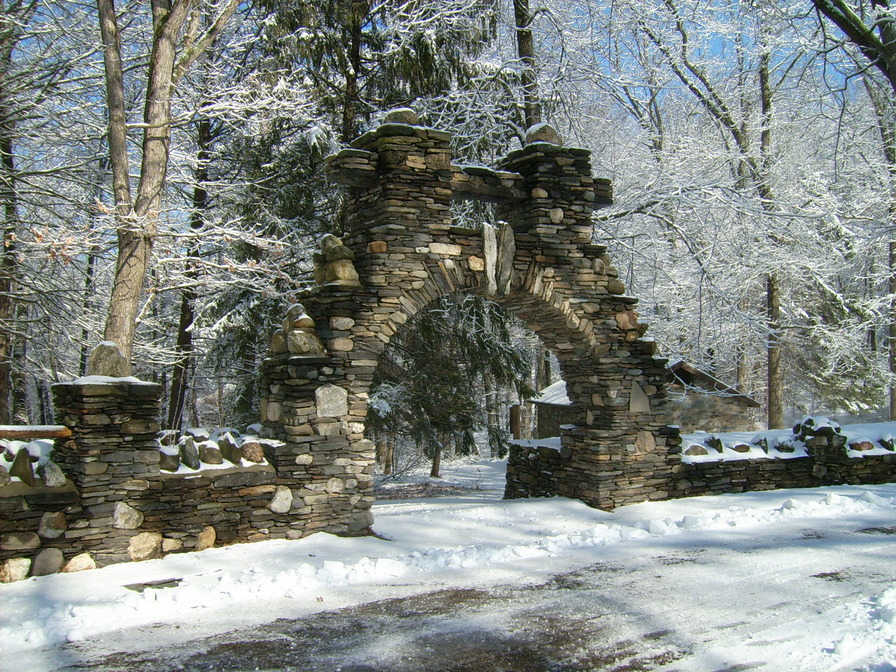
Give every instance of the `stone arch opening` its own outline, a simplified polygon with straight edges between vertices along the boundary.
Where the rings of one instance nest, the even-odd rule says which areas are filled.
[[[652,480],[671,467],[661,438],[670,433],[659,418],[668,374],[635,311],[637,300],[627,297],[603,245],[592,244],[592,211],[610,202],[610,182],[592,177],[588,150],[564,147],[557,133],[545,125],[531,129],[524,148],[510,153],[495,169],[452,164],[449,133],[421,126],[414,112],[405,109],[388,114],[384,123],[326,161],[330,178],[347,187],[348,234],[343,241],[326,236],[316,257],[316,284],[290,312],[263,367],[267,396],[262,403],[262,420],[271,434],[285,443],[275,458],[278,476],[301,484],[299,509],[312,525],[307,531],[361,532],[371,523],[373,445],[364,434],[370,387],[379,356],[399,327],[433,300],[445,294],[470,292],[487,296],[519,317],[557,353],[570,398],[579,410],[576,424],[563,433],[561,451],[511,455],[506,496],[566,495],[606,509],[655,495]],[[451,200],[472,198],[496,202],[497,223],[478,230],[456,227],[451,217]]]
[[[399,472],[420,458],[423,447],[432,470],[438,471],[431,461],[439,443],[443,460],[455,454],[473,454],[503,458],[507,456],[508,441],[513,438],[532,438],[528,432],[522,437],[511,435],[511,406],[520,406],[519,388],[533,385],[534,354],[550,350],[543,339],[524,322],[493,299],[477,291],[462,290],[436,296],[398,329],[380,354],[372,385],[371,407],[368,413],[367,436],[377,444],[378,473],[387,476],[391,470],[383,470],[384,463],[393,465],[391,448],[395,447],[394,466]],[[466,356],[480,342],[491,342],[486,347],[502,364],[500,371],[490,371],[490,365],[480,358],[475,362]],[[454,392],[454,385],[465,389],[460,399]],[[397,402],[405,412],[393,414],[392,409]],[[479,395],[474,404],[467,403],[470,395]]]

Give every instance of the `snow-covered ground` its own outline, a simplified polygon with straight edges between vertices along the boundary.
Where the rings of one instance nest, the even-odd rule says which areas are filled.
[[[706,497],[629,506],[608,514],[562,498],[502,501],[505,463],[485,461],[448,467],[434,489],[425,476],[412,479],[418,491],[443,495],[424,499],[383,499],[374,507],[376,537],[340,538],[321,533],[301,540],[243,544],[77,573],[40,577],[0,586],[0,669],[10,672],[72,669],[72,661],[95,660],[114,651],[158,651],[168,645],[221,632],[237,637],[240,628],[393,597],[403,597],[452,586],[481,587],[543,583],[553,575],[606,562],[622,568],[629,587],[614,600],[616,609],[632,618],[664,618],[680,638],[691,638],[673,663],[640,668],[691,671],[724,669],[896,671],[896,485],[821,488]]]

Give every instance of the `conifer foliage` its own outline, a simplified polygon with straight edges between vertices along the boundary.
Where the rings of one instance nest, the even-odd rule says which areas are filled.
[[[431,476],[439,476],[441,457],[447,451],[463,455],[478,453],[476,433],[485,430],[493,455],[506,454],[507,430],[504,426],[489,424],[484,391],[491,389],[511,389],[516,397],[528,398],[534,393],[528,385],[531,367],[528,344],[520,337],[522,328],[511,315],[494,303],[475,295],[448,295],[436,301],[406,324],[380,358],[370,404],[369,427],[377,438],[395,444],[395,437],[404,437],[410,443],[404,448],[421,452],[432,461]]]

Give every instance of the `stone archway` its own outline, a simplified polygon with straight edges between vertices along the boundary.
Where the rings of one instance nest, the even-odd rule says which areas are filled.
[[[668,373],[635,313],[636,300],[627,296],[603,246],[591,244],[593,209],[610,203],[610,182],[593,178],[588,150],[564,147],[557,133],[545,124],[530,130],[525,147],[512,153],[494,169],[453,165],[448,133],[422,126],[411,109],[390,112],[384,123],[326,161],[330,179],[347,186],[348,234],[343,242],[329,236],[317,260],[316,284],[290,312],[263,367],[265,394],[260,415],[268,433],[284,442],[272,457],[281,483],[294,489],[294,526],[305,534],[320,530],[359,534],[371,525],[373,444],[363,436],[368,395],[378,357],[396,330],[428,303],[445,293],[472,292],[486,295],[519,316],[558,356],[570,398],[579,411],[576,425],[564,431],[561,451],[549,454],[517,449],[508,472],[507,496],[565,495],[605,509],[654,496],[671,469],[663,437],[675,432],[660,419]],[[473,230],[452,226],[450,201],[469,198],[496,201],[500,226]]]

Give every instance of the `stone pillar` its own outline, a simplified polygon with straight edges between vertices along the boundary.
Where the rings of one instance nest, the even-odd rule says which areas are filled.
[[[90,551],[99,565],[155,556],[154,546],[161,548],[161,534],[142,530],[145,509],[153,505],[153,493],[159,489],[159,448],[158,443],[161,385],[131,379],[91,377],[72,382],[56,384],[53,389],[57,421],[72,429],[72,437],[58,444],[55,453],[59,465],[80,491],[82,512],[76,520],[71,521],[64,535],[73,550]]]
[[[578,411],[574,426],[566,429],[562,437],[562,476],[556,479],[558,494],[581,499],[587,503],[607,509],[629,502],[665,498],[671,465],[666,444],[667,429],[659,414],[668,375],[664,360],[654,357],[655,343],[643,336],[647,326],[638,322],[636,299],[625,295],[625,288],[603,246],[592,244],[594,207],[611,203],[610,182],[592,178],[589,150],[564,147],[560,136],[548,126],[541,125],[529,130],[524,148],[509,154],[499,167],[519,173],[523,177],[525,199],[503,202],[498,215],[512,226],[516,245],[515,272],[540,296],[563,315],[564,325],[546,324],[539,332],[548,346],[557,352],[570,399]]]
[[[510,153],[498,166],[503,170],[516,172],[522,175],[527,200],[501,204],[497,217],[510,223],[514,229],[517,247],[547,247],[540,262],[551,263],[565,255],[581,258],[583,246],[590,245],[592,236],[592,215],[595,204],[608,205],[611,201],[609,180],[595,180],[592,175],[589,150],[563,146],[560,136],[548,126],[542,125],[529,130],[524,148]]]
[[[373,443],[363,438],[363,422],[366,412],[366,395],[363,403],[352,390],[353,374],[347,372],[346,363],[335,357],[294,356],[287,353],[272,356],[264,360],[262,370],[264,397],[261,408],[261,420],[265,428],[265,434],[283,443],[270,449],[267,457],[277,471],[277,485],[290,489],[292,498],[289,511],[282,514],[289,527],[286,535],[295,538],[322,531],[338,534],[365,534],[373,522],[370,508],[374,500],[372,470],[375,454]]]
[[[350,189],[348,203],[350,232],[345,243],[357,251],[356,264],[363,286],[383,298],[419,290],[428,274],[425,263],[428,258],[436,259],[452,241],[449,236],[452,167],[448,133],[421,126],[415,113],[408,109],[390,111],[383,124],[353,141],[349,150],[344,150],[331,161],[331,176],[338,171],[338,166],[352,166],[356,175],[358,165],[369,166],[371,175],[365,188]]]
[[[285,443],[272,451],[279,484],[294,488],[295,535],[321,531],[354,534],[365,533],[372,523],[372,472],[376,448],[364,436],[368,394],[378,356],[398,328],[434,297],[431,268],[451,268],[460,249],[450,238],[451,162],[448,133],[422,127],[412,109],[390,111],[382,125],[353,141],[350,147],[327,159],[329,176],[350,186],[347,202],[349,231],[342,242],[353,251],[357,280],[350,283],[329,282],[327,274],[320,274],[319,284],[300,298],[320,337],[325,352],[316,355],[275,351],[263,364],[264,399],[261,418],[271,436]]]

